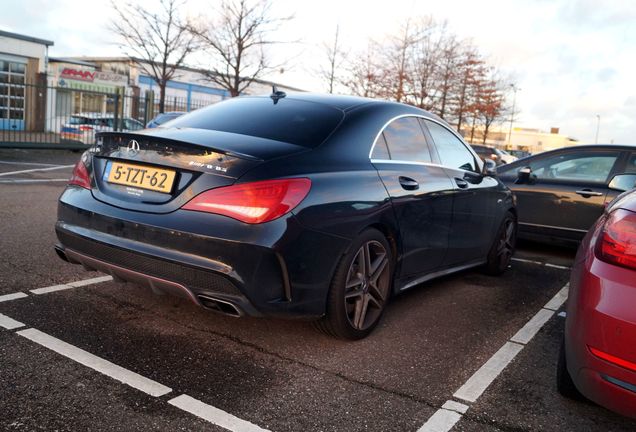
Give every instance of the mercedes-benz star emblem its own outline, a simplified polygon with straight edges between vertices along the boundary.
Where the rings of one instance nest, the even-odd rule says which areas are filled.
[[[140,149],[140,147],[138,141],[134,140],[130,140],[127,146],[127,151],[130,153],[137,153]]]

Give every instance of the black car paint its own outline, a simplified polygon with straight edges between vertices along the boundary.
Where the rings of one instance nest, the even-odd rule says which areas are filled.
[[[111,133],[101,134],[95,147],[87,155],[93,191],[69,186],[60,199],[57,228],[61,251],[78,237],[122,251],[132,250],[143,258],[155,258],[191,269],[200,269],[227,280],[237,287],[236,292],[222,293],[191,287],[197,294],[221,298],[236,304],[245,313],[256,316],[317,317],[324,314],[326,298],[334,268],[354,237],[368,227],[378,228],[390,240],[397,263],[394,292],[434,276],[483,263],[505,212],[514,209],[511,192],[494,178],[435,165],[373,164],[369,158],[371,146],[384,125],[397,116],[412,115],[440,120],[421,110],[400,104],[346,97],[328,97],[302,94],[296,97],[316,103],[326,104],[341,110],[345,118],[323,143],[312,149],[260,138],[198,129],[152,129],[133,134]],[[306,177],[312,180],[311,192],[294,211],[264,224],[249,225],[224,216],[183,210],[180,206],[204,190],[230,184],[285,177]],[[106,159],[126,160],[179,168],[182,175],[173,194],[160,200],[145,191],[142,198],[128,195],[118,186],[106,184],[100,176]],[[423,188],[407,192],[394,180],[406,174],[417,178]],[[133,155],[124,148],[130,139],[138,140],[142,149]],[[469,180],[466,190],[457,186],[457,178]],[[201,161],[204,166],[192,165],[192,161]]]
[[[624,145],[579,145],[536,154],[497,168],[499,178],[512,190],[516,197],[519,216],[519,237],[539,241],[557,241],[562,243],[575,245],[583,238],[588,230],[603,212],[606,204],[623,192],[608,187],[613,176],[629,171],[626,166],[629,157],[636,153],[636,146]],[[536,179],[529,182],[520,182],[518,178],[519,170],[538,160],[558,155],[577,154],[592,154],[598,152],[615,152],[619,156],[603,182],[570,181],[561,179]],[[587,190],[592,194],[583,194]]]

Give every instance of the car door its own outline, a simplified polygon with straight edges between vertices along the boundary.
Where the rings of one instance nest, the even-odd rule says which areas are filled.
[[[452,189],[452,183],[442,168],[433,163],[430,148],[417,117],[406,116],[395,119],[378,135],[371,154],[371,159],[388,191],[399,226],[402,246],[402,257],[398,270],[398,277],[412,277],[433,271],[441,266],[447,248],[452,206],[452,198],[447,192]]]
[[[481,174],[481,164],[463,141],[446,127],[439,123],[427,119],[423,122],[430,133],[436,150],[444,170],[452,182],[451,194],[453,198],[453,208],[448,250],[443,265],[449,267],[467,264],[485,258],[492,244],[495,227],[496,212],[506,196],[496,179]]]
[[[524,166],[531,167],[530,180],[522,183],[518,181],[511,186],[517,198],[517,206],[519,217],[519,231],[524,234],[538,234],[544,236],[551,236],[569,240],[580,240],[596,220],[602,213],[609,192],[608,181],[620,154],[620,150],[604,149],[582,151],[575,147],[529,160]],[[509,173],[515,177],[518,173]]]

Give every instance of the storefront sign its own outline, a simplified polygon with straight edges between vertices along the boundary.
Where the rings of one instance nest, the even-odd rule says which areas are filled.
[[[61,69],[60,78],[78,81],[102,83],[125,85],[127,82],[127,76],[117,74],[110,72],[98,71],[80,70],[68,67],[65,67]]]

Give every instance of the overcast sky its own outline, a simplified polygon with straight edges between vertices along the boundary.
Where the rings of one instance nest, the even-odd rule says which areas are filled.
[[[336,24],[340,24],[343,43],[353,49],[364,47],[369,36],[381,41],[382,35],[395,29],[409,16],[430,15],[441,21],[446,20],[451,30],[460,37],[472,40],[492,64],[514,77],[520,90],[517,94],[518,126],[546,129],[558,126],[562,133],[586,142],[594,142],[598,114],[601,118],[599,142],[636,143],[636,87],[633,81],[636,69],[636,0],[443,0],[391,0],[387,1],[355,0],[273,0],[276,12],[296,15],[281,32],[279,37],[300,42],[280,48],[294,60],[284,72],[267,77],[277,82],[312,91],[325,91],[325,86],[311,75],[321,54],[319,45],[332,37]],[[106,26],[113,14],[108,1],[79,2],[74,0],[3,0],[0,28],[54,41],[50,56],[84,55],[89,56],[121,54]],[[190,0],[186,15],[197,16],[208,12],[218,1]],[[150,0],[142,0],[145,5],[155,4]]]

